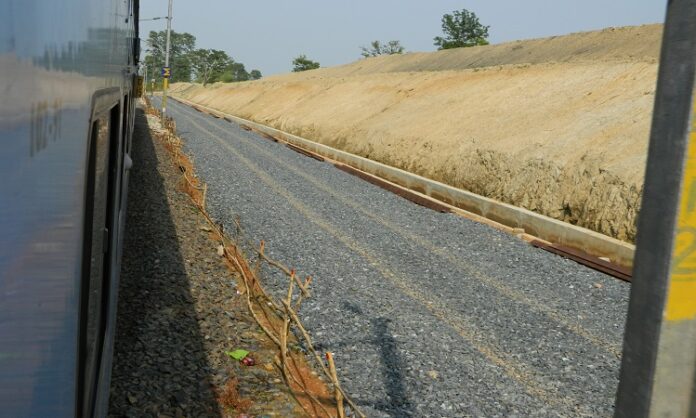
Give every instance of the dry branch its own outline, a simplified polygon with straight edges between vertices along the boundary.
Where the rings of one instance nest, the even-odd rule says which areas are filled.
[[[343,398],[340,386],[337,375],[335,364],[333,358],[333,354],[327,351],[326,356],[329,368],[335,389],[335,395],[339,417],[340,418],[345,418],[345,413],[343,403]]]

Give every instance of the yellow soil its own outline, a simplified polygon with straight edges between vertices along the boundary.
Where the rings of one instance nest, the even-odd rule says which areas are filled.
[[[635,222],[641,195],[662,30],[661,24],[574,34],[566,36],[431,53],[418,53],[362,60],[344,66],[272,77],[254,82],[212,85],[174,84],[172,93],[205,105],[490,197],[629,241],[635,240]]]

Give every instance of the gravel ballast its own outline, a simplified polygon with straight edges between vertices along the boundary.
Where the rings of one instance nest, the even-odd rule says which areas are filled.
[[[463,416],[606,416],[612,413],[620,363],[619,357],[630,285],[533,247],[521,241],[491,228],[451,214],[442,214],[419,206],[321,162],[306,157],[225,120],[214,118],[172,101],[168,109],[202,180],[208,184],[207,202],[209,212],[231,232],[238,217],[248,238],[257,244],[264,239],[269,256],[314,277],[313,296],[303,307],[301,316],[320,349],[335,352],[338,372],[345,388],[370,417]],[[285,279],[265,270],[266,287],[280,295],[284,290]]]
[[[155,138],[148,128],[148,121],[157,130],[159,121],[138,109],[132,151],[134,163],[129,184],[128,212],[120,286],[109,412],[110,417],[237,417],[244,413],[259,417],[294,417],[306,416],[282,382],[280,373],[272,367],[276,348],[265,336],[248,312],[245,298],[237,293],[237,279],[217,253],[217,244],[211,237],[209,225],[180,187],[181,173],[161,139]],[[238,348],[250,351],[257,366],[246,367],[224,354]],[[236,382],[236,390],[226,391]]]

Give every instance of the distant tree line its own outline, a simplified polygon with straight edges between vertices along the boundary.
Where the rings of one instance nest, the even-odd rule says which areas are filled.
[[[196,48],[196,38],[188,33],[171,32],[170,66],[172,70],[172,82],[187,82],[194,81],[206,84],[217,82],[236,82],[261,79],[262,75],[259,70],[247,71],[244,64],[233,60],[226,52],[220,50]],[[488,44],[489,26],[482,25],[475,13],[462,9],[444,15],[441,22],[443,34],[434,38],[434,44],[439,50],[484,45]],[[152,71],[159,72],[164,65],[164,59],[166,43],[166,31],[151,31],[147,42],[150,54],[146,56],[145,63]],[[376,40],[371,42],[369,47],[360,47],[362,57],[367,58],[385,55],[404,54],[405,48],[398,39],[384,42]],[[296,57],[292,62],[292,72],[301,72],[320,68],[320,63],[309,58],[304,54]]]
[[[434,44],[440,50],[484,45],[488,45],[489,27],[482,24],[476,14],[464,9],[444,15],[441,22],[442,26],[443,36],[434,37]],[[362,57],[367,58],[388,55],[402,54],[406,51],[399,40],[384,42],[376,40],[371,42],[370,47],[360,46]],[[307,71],[319,68],[320,64],[310,59],[305,55],[301,55],[293,60],[293,72]]]
[[[484,45],[488,44],[487,39],[489,35],[488,31],[490,27],[481,24],[476,14],[465,9],[459,11],[455,11],[451,14],[445,14],[441,21],[443,36],[438,36],[434,38],[434,44],[439,50]],[[361,47],[362,52],[361,55],[366,58],[384,55],[404,54],[405,49],[398,40],[393,40],[386,43],[375,40],[370,45],[370,47]]]
[[[263,74],[258,70],[247,71],[243,63],[237,62],[224,51],[212,49],[202,49],[196,48],[196,37],[190,34],[171,31],[170,54],[171,82],[198,82],[204,85],[216,82],[237,82],[260,79]],[[156,74],[155,78],[160,78],[159,71],[164,67],[166,46],[166,31],[151,31],[147,40],[148,54],[145,58],[145,65]]]

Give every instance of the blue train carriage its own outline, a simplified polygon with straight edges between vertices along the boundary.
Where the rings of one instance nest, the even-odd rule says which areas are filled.
[[[106,416],[107,409],[121,249],[124,226],[134,109],[133,103],[139,52],[138,0],[0,0],[0,201],[0,417],[49,417]]]

